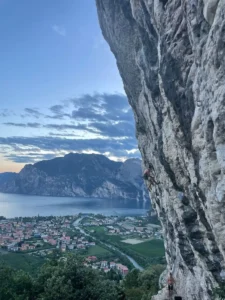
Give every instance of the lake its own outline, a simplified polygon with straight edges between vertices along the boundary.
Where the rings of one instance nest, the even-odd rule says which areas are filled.
[[[71,215],[81,213],[90,213],[107,215],[130,216],[146,215],[146,213],[150,207],[150,202],[140,202],[132,200],[100,199],[98,198],[81,198],[59,197],[38,196],[7,194],[0,193],[0,215],[9,218],[24,216],[30,217],[39,215],[42,216],[47,216],[51,215],[56,216]]]

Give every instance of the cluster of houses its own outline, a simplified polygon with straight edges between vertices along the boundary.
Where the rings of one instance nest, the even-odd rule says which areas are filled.
[[[80,233],[76,235],[72,226],[73,221],[75,220],[77,216],[69,217],[63,217],[41,218],[41,221],[37,218],[32,218],[28,221],[24,221],[23,219],[8,219],[0,221],[0,247],[6,250],[15,252],[22,251],[30,251],[39,250],[45,248],[56,248],[61,249],[63,253],[67,250],[80,249],[85,249],[91,246],[95,246],[95,242],[89,241],[83,235],[82,237]],[[71,231],[73,234],[71,235],[66,232]]]
[[[118,272],[123,276],[125,276],[127,275],[129,271],[127,267],[119,263],[114,262],[102,261],[98,261],[97,257],[95,256],[89,256],[88,258],[87,256],[85,263],[84,261],[84,265],[88,267],[92,267],[94,269],[98,269],[102,270],[106,273],[110,271],[112,269]]]
[[[87,221],[83,222],[83,225],[86,226],[105,226],[109,225],[114,224],[118,221],[118,217],[116,216],[109,216],[105,217],[101,216],[99,219],[99,215],[92,215],[94,216],[89,216]]]
[[[119,225],[124,229],[120,231],[119,234],[119,235],[124,236],[130,236],[134,235],[137,236],[142,239],[147,239],[154,238],[161,239],[162,237],[162,233],[161,228],[156,228],[158,229],[147,227],[149,226],[144,227],[140,227],[124,223]]]
[[[63,253],[64,252],[67,250],[82,249],[80,250],[85,249],[92,246],[94,246],[97,244],[93,241],[88,241],[83,237],[77,238],[79,237],[75,237],[72,239],[68,236],[64,236],[61,238],[59,238],[58,243],[56,247],[57,249],[61,249]]]
[[[134,235],[139,237],[140,238],[144,239],[157,238],[162,238],[162,231],[161,226],[152,224],[143,224],[145,220],[145,217],[142,217],[140,221],[140,217],[126,217],[124,221],[118,223],[118,224],[122,229],[120,235],[125,236],[130,236]]]
[[[22,222],[13,220],[1,220],[0,223],[0,246],[9,249],[7,250],[17,251],[20,249],[19,248],[23,251],[30,247],[31,251],[36,246],[34,245],[29,245],[24,242],[25,241],[31,239],[33,234],[33,226],[30,222],[26,224]]]
[[[89,218],[88,222],[83,223],[84,228],[85,227],[92,226],[104,226],[105,230],[108,234],[114,234],[122,236],[137,236],[142,239],[152,239],[150,238],[162,239],[162,231],[161,226],[152,224],[147,224],[143,226],[141,226],[145,217],[141,217],[144,219],[140,221],[140,217],[125,217],[121,222],[120,218],[116,217],[106,217],[103,219],[99,219],[95,216],[93,216]]]

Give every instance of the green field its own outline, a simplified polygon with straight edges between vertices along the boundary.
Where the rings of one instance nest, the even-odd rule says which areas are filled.
[[[119,242],[123,239],[118,235],[106,235],[107,240],[110,242],[110,241],[113,242]]]
[[[138,244],[134,245],[128,245],[128,247],[132,250],[133,250],[139,254],[140,254],[146,257],[161,257],[165,255],[165,253],[164,244],[162,240],[158,240],[154,239],[156,240],[152,240]]]
[[[105,230],[103,226],[89,226],[85,228],[89,231],[94,230],[95,230],[96,233],[105,233]]]
[[[91,247],[88,249],[88,255],[91,255],[96,256],[106,254],[110,254],[111,252],[104,248],[98,245]]]
[[[0,263],[2,263],[10,266],[13,268],[17,269],[21,269],[28,272],[33,274],[37,272],[40,267],[45,263],[45,259],[43,258],[37,257],[32,255],[15,253],[8,253],[10,254],[0,255]]]

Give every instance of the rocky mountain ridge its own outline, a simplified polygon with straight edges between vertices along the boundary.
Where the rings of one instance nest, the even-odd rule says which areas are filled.
[[[0,186],[7,182],[8,181],[14,179],[16,177],[17,173],[11,172],[6,172],[4,173],[0,173]]]
[[[177,293],[187,300],[212,299],[212,290],[220,284],[224,284],[222,275],[225,268],[225,139],[224,131],[225,119],[225,0],[218,0],[96,0],[100,24],[103,34],[116,58],[118,66],[130,104],[134,112],[138,142],[144,164],[153,163],[159,183],[151,193],[152,204],[157,212],[163,227],[168,268],[167,273],[172,269],[176,282]],[[158,300],[165,299],[164,291],[153,299]]]
[[[6,193],[17,193],[33,195],[83,197],[118,198],[127,199],[147,200],[148,196],[142,177],[141,160],[137,159],[129,159],[123,163],[112,161],[102,155],[93,155],[71,153],[66,156],[49,160],[39,162],[32,165],[26,165],[19,174],[1,184],[0,180],[0,191]]]

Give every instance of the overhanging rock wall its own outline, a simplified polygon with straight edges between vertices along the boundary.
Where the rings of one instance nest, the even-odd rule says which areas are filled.
[[[119,70],[123,80],[125,89],[134,112],[136,124],[136,133],[142,157],[146,165],[151,161],[156,171],[156,177],[160,184],[151,193],[152,202],[161,220],[164,232],[168,270],[173,268],[178,293],[188,299],[212,299],[212,288],[222,281],[221,272],[225,266],[225,108],[225,0],[112,0],[96,0],[101,28],[116,58]],[[154,299],[161,299],[160,295]]]

